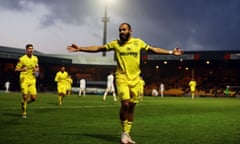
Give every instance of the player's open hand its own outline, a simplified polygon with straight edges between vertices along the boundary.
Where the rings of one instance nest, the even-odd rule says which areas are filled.
[[[67,50],[70,52],[76,52],[80,50],[78,50],[79,46],[77,44],[73,44],[69,46],[67,46]]]
[[[173,50],[173,54],[176,55],[182,55],[184,53],[183,50],[182,50],[179,48],[174,48]]]

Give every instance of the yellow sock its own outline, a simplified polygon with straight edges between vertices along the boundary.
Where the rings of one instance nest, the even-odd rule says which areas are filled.
[[[60,106],[62,103],[62,96],[58,96],[58,101]]]
[[[127,133],[130,133],[132,126],[132,124],[133,122],[128,121],[127,126]]]
[[[121,121],[121,126],[122,132],[124,132],[128,133],[128,120],[124,120],[126,121]]]
[[[22,112],[25,116],[27,113],[27,101],[23,101],[25,102],[22,102]]]

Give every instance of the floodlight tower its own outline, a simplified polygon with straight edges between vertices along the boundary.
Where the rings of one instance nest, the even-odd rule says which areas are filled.
[[[103,33],[103,45],[106,44],[107,38],[107,23],[108,23],[110,18],[107,16],[108,2],[108,0],[105,0],[105,6],[104,13],[104,17],[102,19],[103,24],[104,22]],[[102,55],[105,56],[106,56],[106,52],[103,52]]]

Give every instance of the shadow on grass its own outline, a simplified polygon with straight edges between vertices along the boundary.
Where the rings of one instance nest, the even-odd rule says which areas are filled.
[[[2,114],[2,116],[4,118],[0,118],[1,123],[0,128],[0,129],[4,128],[2,129],[7,129],[8,127],[15,126],[19,125],[23,119],[21,114],[17,113],[6,113]]]
[[[114,135],[100,134],[83,134],[86,136],[95,138],[100,139],[107,141],[114,142],[118,142],[119,141],[119,137]]]
[[[7,116],[19,118],[22,116],[21,113],[4,113],[3,116]]]
[[[52,106],[59,106],[58,102],[57,101],[55,102],[49,102],[48,104]]]
[[[78,135],[94,138],[99,139],[105,141],[112,142],[116,143],[114,142],[119,142],[119,137],[115,135],[101,134],[68,134],[70,133],[66,134],[66,133],[62,135]]]

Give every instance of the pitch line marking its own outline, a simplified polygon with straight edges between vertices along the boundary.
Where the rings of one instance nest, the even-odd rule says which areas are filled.
[[[84,108],[82,109],[87,108],[103,108],[112,107],[116,107],[118,106],[109,105],[97,106],[93,106],[89,105],[91,106],[53,106],[47,107],[49,106],[44,107],[40,106],[42,107],[33,107],[29,109],[79,109]],[[18,109],[20,109],[20,107],[0,107],[0,110],[13,109],[13,110]]]

